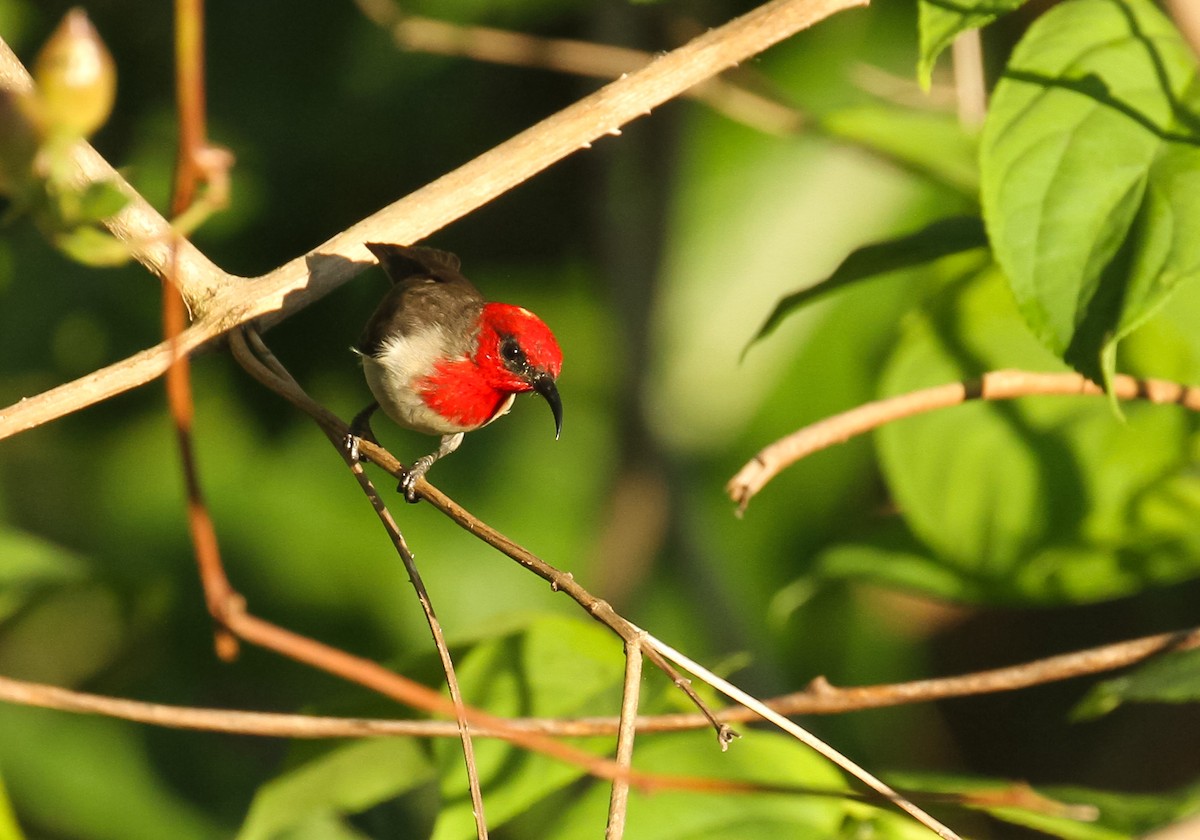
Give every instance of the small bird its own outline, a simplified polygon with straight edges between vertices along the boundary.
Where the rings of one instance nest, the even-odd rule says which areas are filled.
[[[437,460],[456,450],[467,432],[478,429],[508,412],[518,393],[535,391],[547,400],[554,417],[557,440],[562,427],[562,405],[556,384],[562,365],[562,352],[552,332],[541,319],[521,306],[486,302],[473,284],[462,275],[460,260],[454,254],[426,247],[365,242],[393,283],[368,323],[353,351],[361,356],[366,380],[375,400],[354,418],[347,444],[356,458],[359,438],[375,442],[369,419],[378,407],[400,427],[442,436],[438,450],[415,461],[399,485],[408,501],[415,502],[415,484]]]

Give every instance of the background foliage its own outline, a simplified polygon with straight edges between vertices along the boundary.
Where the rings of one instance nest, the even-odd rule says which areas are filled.
[[[992,667],[1196,622],[1197,420],[1180,407],[1125,406],[1123,421],[1103,399],[1045,398],[969,406],[908,420],[814,457],[781,475],[737,521],[721,486],[761,445],[801,425],[874,398],[1008,367],[1200,379],[1197,318],[1195,61],[1167,18],[1148,0],[1029,3],[986,30],[995,97],[981,134],[960,127],[936,89],[924,98],[913,81],[962,27],[981,25],[1022,4],[877,1],[785,43],[738,72],[806,113],[795,136],[769,136],[689,102],[673,102],[438,234],[430,243],[457,252],[484,294],[537,310],[564,345],[565,436],[555,444],[545,410],[522,401],[507,420],[473,435],[432,477],[474,512],[582,581],[636,622],[764,697],[797,689],[821,673],[837,684],[879,683]],[[161,389],[152,386],[0,444],[0,673],[119,696],[190,705],[393,716],[398,711],[363,692],[249,648],[232,666],[216,662],[183,521],[182,483]],[[198,246],[228,271],[264,272],[574,100],[597,82],[401,52],[351,5],[262,1],[209,7],[209,133],[236,153],[233,205],[195,234]],[[16,822],[0,796],[0,838],[473,836],[456,743],[304,744],[178,732],[0,705],[0,773]],[[437,665],[402,569],[338,459],[313,426],[215,352],[195,362],[199,464],[232,579],[259,614],[436,683]],[[914,787],[963,791],[982,778],[1029,780],[1060,799],[1101,805],[1101,822],[1085,826],[1021,814],[946,817],[977,836],[1017,837],[1016,822],[1068,837],[1128,836],[1195,809],[1195,656],[1124,681],[1067,685],[806,722],[861,763]],[[620,647],[567,601],[425,508],[399,505],[398,514],[454,647],[467,700],[498,714],[612,714],[619,700]],[[57,254],[29,224],[11,223],[0,240],[0,404],[7,405],[156,342],[158,293],[141,267],[86,269]],[[117,111],[93,141],[156,206],[165,207],[174,152],[169,7],[113,0],[88,6],[118,65]],[[631,837],[917,836],[904,819],[834,798],[662,794],[632,802]],[[406,3],[409,12],[662,50],[749,7],[735,2],[525,3]],[[480,744],[488,814],[506,837],[595,837],[607,794],[570,767]],[[348,418],[370,398],[349,349],[385,284],[375,271],[272,330],[266,339],[313,396]],[[638,766],[838,789],[839,775],[798,746],[758,733],[719,755],[708,732],[639,739]],[[0,33],[28,58],[67,9],[56,0],[0,0]],[[969,235],[959,247],[912,252],[912,235],[940,219],[984,217],[991,245]],[[782,297],[827,278],[841,289],[781,310],[774,330],[740,356]],[[426,452],[431,441],[379,424],[380,438],[402,458]],[[680,702],[653,674],[651,710]],[[884,242],[871,258],[837,269],[856,247]]]

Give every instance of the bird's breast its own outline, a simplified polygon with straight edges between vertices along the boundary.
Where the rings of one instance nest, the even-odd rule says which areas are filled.
[[[442,331],[434,328],[413,334],[392,336],[384,342],[376,354],[363,356],[364,373],[369,387],[384,412],[400,426],[428,434],[442,435],[473,430],[487,424],[508,411],[516,395],[495,390],[472,360],[463,356],[447,356]]]

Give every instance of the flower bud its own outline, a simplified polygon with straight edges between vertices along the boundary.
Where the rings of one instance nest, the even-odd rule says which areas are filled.
[[[111,111],[115,97],[116,77],[114,62],[106,46],[82,9],[76,8],[69,11],[36,58],[33,71],[44,130],[51,135],[87,137],[102,125]]]

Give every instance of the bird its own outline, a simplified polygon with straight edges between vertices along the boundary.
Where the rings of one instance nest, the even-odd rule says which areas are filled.
[[[556,385],[563,363],[562,351],[551,329],[537,316],[523,307],[487,301],[463,274],[458,256],[435,248],[371,242],[365,244],[393,283],[366,325],[353,351],[360,356],[365,378],[374,400],[353,419],[346,442],[353,458],[359,459],[358,440],[375,441],[369,418],[380,408],[397,426],[441,437],[437,450],[415,461],[397,487],[409,502],[416,502],[415,485],[435,462],[458,449],[466,432],[482,428],[508,412],[519,393],[536,392],[546,400],[553,414],[556,441],[562,431],[562,402]]]

